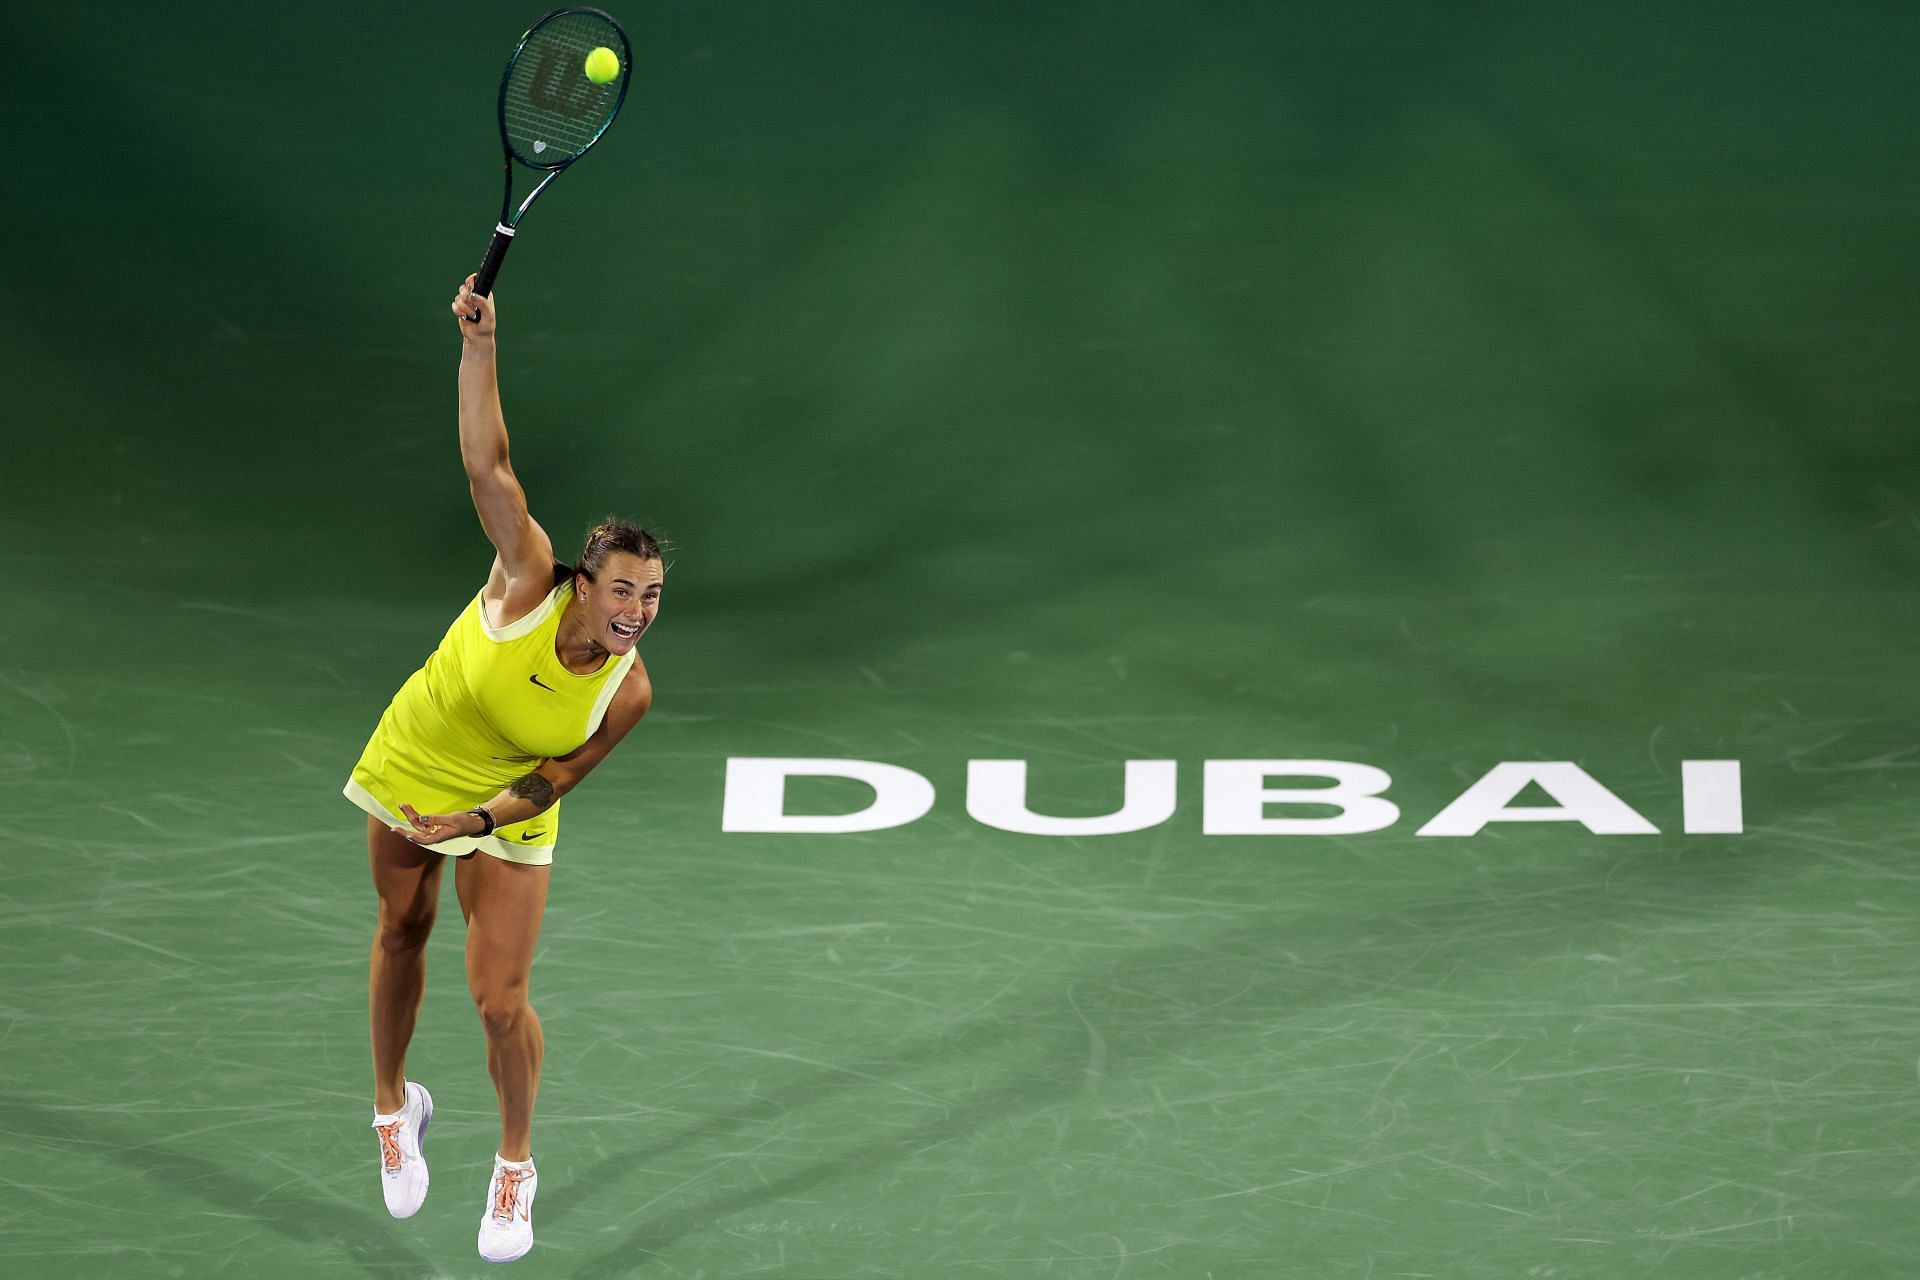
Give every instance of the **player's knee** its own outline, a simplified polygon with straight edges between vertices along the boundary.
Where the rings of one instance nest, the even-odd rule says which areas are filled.
[[[434,923],[433,911],[411,912],[389,911],[383,906],[380,912],[377,932],[378,942],[383,952],[390,954],[418,951],[426,945]]]
[[[532,1013],[525,986],[519,986],[495,990],[479,989],[473,992],[475,1003],[485,1031],[489,1038],[502,1038],[514,1036],[524,1025]]]

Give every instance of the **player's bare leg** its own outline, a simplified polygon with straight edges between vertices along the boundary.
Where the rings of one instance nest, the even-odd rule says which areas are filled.
[[[468,926],[466,964],[469,987],[486,1032],[488,1065],[499,1099],[502,1124],[501,1154],[509,1160],[523,1160],[529,1155],[532,1116],[544,1050],[541,1024],[529,1002],[530,969],[547,898],[551,867],[516,864],[483,853],[459,860],[455,881]]]
[[[530,1154],[531,1125],[544,1048],[541,1025],[528,1000],[530,969],[547,897],[551,867],[515,864],[483,853],[461,860],[456,872],[456,885],[468,925],[467,976],[487,1039],[488,1066],[499,1100],[503,1132],[480,1228],[479,1252],[490,1261],[506,1261],[523,1255],[532,1245],[530,1214],[537,1181]]]
[[[378,898],[378,920],[370,958],[369,1009],[375,1084],[375,1130],[379,1137],[382,1186],[389,1211],[396,1217],[410,1217],[423,1203],[429,1183],[421,1143],[432,1114],[432,1097],[422,1085],[406,1081],[403,1067],[424,991],[426,943],[435,918],[445,856],[419,847],[393,834],[382,822],[368,816],[369,863]]]
[[[382,822],[368,816],[368,840],[372,876],[379,899],[377,927],[370,960],[369,1000],[376,1111],[394,1112],[404,1104],[404,1063],[424,992],[426,943],[433,927],[445,856],[394,835]]]

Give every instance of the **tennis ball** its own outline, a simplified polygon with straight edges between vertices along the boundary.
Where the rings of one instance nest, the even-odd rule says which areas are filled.
[[[619,59],[615,53],[609,48],[602,46],[592,50],[586,58],[584,68],[587,78],[597,84],[608,84],[617,78],[621,70]]]

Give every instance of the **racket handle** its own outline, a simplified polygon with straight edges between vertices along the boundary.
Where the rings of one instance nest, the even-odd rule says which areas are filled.
[[[497,224],[479,270],[472,292],[475,296],[484,297],[489,295],[493,284],[515,235],[515,229],[502,223]],[[480,313],[477,309],[469,319],[477,321]]]

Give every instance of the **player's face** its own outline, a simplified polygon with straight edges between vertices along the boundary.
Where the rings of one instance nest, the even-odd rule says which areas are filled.
[[[616,552],[609,555],[596,581],[585,583],[583,600],[595,640],[612,654],[623,654],[631,650],[658,613],[663,583],[663,562],[658,559],[643,559],[630,553]]]

